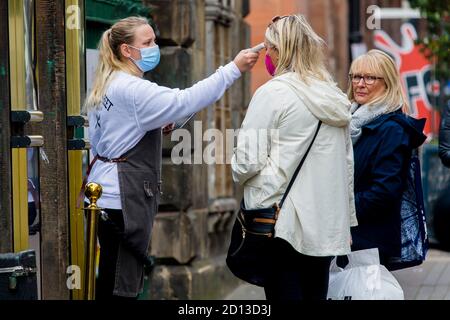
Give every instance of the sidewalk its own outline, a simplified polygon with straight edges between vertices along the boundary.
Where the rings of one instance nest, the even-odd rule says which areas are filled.
[[[392,272],[402,287],[404,292],[405,300],[450,300],[450,253],[434,249],[430,249],[428,253],[427,260],[420,266]],[[224,299],[229,300],[265,300],[264,290],[262,288],[248,284],[243,284]]]
[[[431,249],[428,253],[426,261],[421,266],[392,272],[404,290],[405,300],[450,300],[450,253],[448,252]]]

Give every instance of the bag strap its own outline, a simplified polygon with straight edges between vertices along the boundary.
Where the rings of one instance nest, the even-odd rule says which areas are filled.
[[[305,154],[301,160],[293,175],[287,188],[279,204],[279,209],[281,209],[286,198],[290,190],[293,185],[298,174],[305,161],[308,154],[317,136],[322,123],[322,121],[319,121],[317,128],[314,134],[314,136]]]
[[[425,256],[428,249],[428,235],[426,227],[426,218],[424,202],[423,196],[423,192],[421,172],[421,168],[418,150],[418,148],[412,149],[412,155],[410,161],[414,163],[414,185],[418,212],[417,212],[419,220],[419,227],[421,234],[421,240],[425,248],[423,254],[422,259],[425,260]],[[412,170],[409,167],[408,170]]]

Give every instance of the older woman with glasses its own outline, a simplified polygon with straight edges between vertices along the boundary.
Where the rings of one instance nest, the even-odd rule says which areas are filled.
[[[390,256],[399,256],[401,245],[400,220],[400,210],[402,195],[405,188],[410,159],[413,149],[417,148],[425,141],[426,137],[422,132],[425,124],[425,120],[417,120],[405,114],[408,107],[402,92],[400,76],[395,64],[391,57],[379,50],[372,50],[353,61],[350,70],[350,84],[347,95],[352,103],[352,120],[350,126],[354,152],[354,184],[356,212],[359,226],[352,228],[352,250],[375,248],[379,249],[381,264],[386,265]]]
[[[353,197],[353,152],[349,133],[350,111],[350,102],[346,96],[336,85],[326,68],[322,40],[314,31],[302,15],[276,17],[266,30],[265,39],[267,70],[274,78],[259,88],[253,97],[242,125],[232,163],[233,179],[244,187],[244,203],[246,209],[261,209],[280,203],[291,181],[293,183],[280,211],[275,226],[275,237],[267,249],[267,264],[273,264],[264,287],[267,300],[318,300],[327,298],[329,269],[332,257],[350,253],[350,226],[357,225]],[[296,179],[291,180],[303,157],[305,159]]]

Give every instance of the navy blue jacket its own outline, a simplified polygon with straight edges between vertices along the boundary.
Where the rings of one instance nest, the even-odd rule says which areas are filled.
[[[356,213],[358,221],[358,226],[352,228],[352,250],[358,250],[377,247],[380,253],[381,263],[389,254],[398,255],[400,251],[401,240],[400,233],[400,212],[401,198],[407,176],[407,171],[412,150],[418,147],[425,141],[426,137],[422,132],[425,124],[425,119],[418,120],[405,115],[400,110],[379,117],[370,123],[362,127],[362,135],[354,146],[354,186]]]

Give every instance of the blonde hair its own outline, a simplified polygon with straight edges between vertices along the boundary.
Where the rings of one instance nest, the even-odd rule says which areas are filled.
[[[295,72],[303,81],[307,82],[307,78],[311,77],[325,81],[333,82],[333,78],[327,70],[325,66],[324,43],[323,39],[319,37],[308,23],[304,15],[291,15],[280,19],[270,25],[266,30],[265,37],[270,46],[274,48],[278,51],[278,61],[275,75],[280,75],[287,72]]]
[[[99,51],[99,61],[96,69],[93,87],[86,100],[84,106],[84,112],[90,111],[99,106],[107,88],[112,78],[112,74],[116,71],[120,70],[140,77],[137,69],[127,61],[123,61],[120,50],[121,44],[130,44],[134,42],[136,28],[150,23],[145,17],[128,17],[117,22],[109,29],[103,33],[98,47]]]
[[[370,74],[384,79],[386,89],[383,95],[380,96],[367,103],[371,105],[387,105],[387,113],[395,111],[401,108],[403,112],[408,113],[409,111],[409,107],[402,88],[399,72],[393,59],[387,54],[382,51],[375,49],[373,49],[355,59],[351,65],[349,74]],[[351,80],[350,81],[347,93],[348,97],[351,102],[355,102]]]

